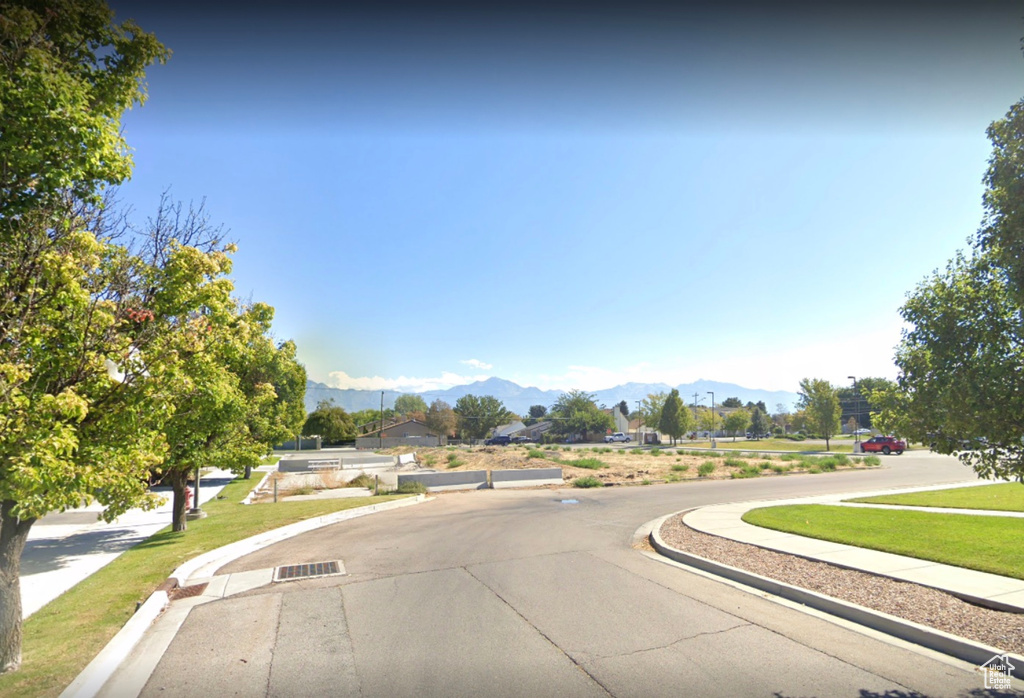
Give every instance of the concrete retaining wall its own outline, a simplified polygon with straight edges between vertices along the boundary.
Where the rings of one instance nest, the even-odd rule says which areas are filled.
[[[481,489],[488,489],[488,472],[484,470],[478,471],[463,471],[447,473],[432,473],[398,474],[398,486],[405,482],[420,482],[426,487],[428,492],[448,490]]]
[[[494,489],[517,487],[526,487],[550,485],[560,485],[564,483],[561,467],[538,469],[491,470],[491,484]]]

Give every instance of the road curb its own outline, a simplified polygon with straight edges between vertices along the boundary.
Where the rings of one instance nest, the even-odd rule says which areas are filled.
[[[179,566],[168,578],[180,586],[197,572],[215,571],[220,567],[240,557],[291,537],[333,524],[371,514],[421,503],[428,500],[424,494],[408,498],[346,510],[294,523],[235,542],[196,557]],[[60,695],[60,698],[91,698],[98,695],[115,672],[128,657],[155,621],[170,603],[167,591],[157,590],[147,599],[130,619]]]
[[[166,591],[157,591],[152,594],[101,651],[60,695],[63,698],[83,696],[96,696],[108,679],[137,644],[155,620],[165,609],[169,603],[169,597]]]
[[[421,503],[427,499],[425,495],[420,494],[408,498],[346,510],[323,516],[297,522],[238,541],[198,556],[184,563],[172,572],[169,578],[175,580],[178,586],[185,586],[191,577],[201,578],[212,577],[219,568],[238,558],[294,536],[326,526],[366,515]]]
[[[673,548],[660,537],[660,528],[666,520],[691,509],[687,509],[656,519],[651,526],[650,543],[658,553],[672,560],[806,606],[973,664],[978,667],[998,655],[1007,654],[1001,650],[888,614],[787,584]],[[1008,654],[1011,662],[1015,663],[1014,676],[1024,680],[1024,657]]]

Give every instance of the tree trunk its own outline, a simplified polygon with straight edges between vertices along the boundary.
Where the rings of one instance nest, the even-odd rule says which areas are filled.
[[[178,532],[187,530],[187,521],[186,516],[187,510],[186,491],[190,470],[183,471],[172,471],[168,476],[173,490],[172,513],[172,530]],[[164,481],[168,481],[167,476]]]
[[[251,478],[252,469],[251,465],[246,465],[245,467],[243,479],[247,480]]]
[[[16,502],[7,499],[0,504],[0,674],[18,670],[21,665],[22,625],[22,606],[20,592],[20,565],[21,557],[29,531],[35,519],[20,520],[10,515]]]

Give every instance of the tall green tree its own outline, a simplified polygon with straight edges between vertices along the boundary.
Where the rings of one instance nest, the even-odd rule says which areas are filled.
[[[304,367],[296,358],[297,348],[292,340],[275,343],[271,337],[263,335],[255,337],[252,349],[256,356],[245,369],[249,372],[242,377],[242,384],[254,390],[267,385],[273,392],[273,399],[265,403],[254,402],[248,416],[248,429],[256,441],[268,445],[268,449],[287,440],[300,430],[306,421],[305,398],[307,375]],[[254,464],[249,463],[244,466],[244,478],[249,479]],[[353,424],[351,431],[353,438],[355,429]]]
[[[454,408],[454,412],[458,419],[458,430],[463,439],[482,439],[495,428],[511,420],[515,415],[505,408],[501,401],[490,395],[480,397],[470,394],[458,399]]]
[[[901,427],[907,437],[929,443],[940,453],[955,453],[983,477],[1024,479],[1024,382],[1020,368],[1024,363],[1024,327],[1021,322],[1022,309],[997,256],[985,253],[968,258],[958,254],[944,272],[936,274],[913,293],[901,312],[911,326],[897,350],[896,363],[900,370],[899,393],[883,395],[895,404],[882,412],[886,419],[903,411]]]
[[[416,413],[426,413],[428,408],[426,403],[420,395],[414,394],[403,394],[396,397],[394,409],[396,413],[406,416]]]
[[[677,389],[673,389],[667,397],[662,410],[658,430],[671,438],[672,445],[687,432],[692,429],[693,421],[693,416],[689,409],[684,405]]]
[[[349,414],[360,433],[368,433],[376,431],[381,425],[382,414],[380,409],[369,408],[352,412]],[[396,414],[392,408],[384,408],[383,413],[384,424],[395,418]]]
[[[657,430],[660,424],[662,411],[665,403],[668,397],[668,393],[661,392],[649,394],[642,400],[639,411],[641,420],[643,425],[651,430]]]
[[[739,408],[743,407],[742,401],[737,397],[729,397],[720,403],[720,406],[724,408]]]
[[[751,417],[750,413],[744,408],[738,408],[729,413],[725,417],[723,427],[726,431],[731,433],[735,442],[737,434],[746,430],[750,423]]]
[[[985,178],[984,217],[975,238],[973,255],[957,254],[946,267],[921,283],[901,310],[904,319],[911,326],[897,349],[898,388],[875,391],[876,406],[882,406],[876,421],[885,420],[911,439],[927,442],[940,453],[954,453],[981,476],[1024,480],[1024,384],[1020,369],[1024,355],[1024,254],[1024,116],[1024,99],[1014,104],[1004,118],[995,122],[987,129],[993,148]]]
[[[805,378],[800,381],[799,398],[798,404],[805,412],[808,427],[826,440],[826,451],[830,450],[830,440],[840,429],[841,408],[836,388],[826,380]]]
[[[356,438],[356,428],[347,412],[331,400],[320,400],[315,411],[308,415],[302,428],[302,435],[307,436],[319,435],[325,443],[335,443]]]
[[[984,179],[986,189],[983,196],[984,218],[975,240],[975,246],[983,255],[984,263],[999,270],[998,274],[1017,304],[1024,307],[1024,255],[1020,254],[1024,246],[1024,98],[1011,106],[1005,117],[992,123],[986,131],[993,147]]]
[[[755,434],[755,439],[759,440],[762,436],[768,432],[771,424],[767,416],[759,407],[755,406],[750,412],[750,430]]]
[[[438,445],[441,445],[443,440],[453,435],[457,427],[457,416],[449,404],[443,400],[439,399],[435,399],[428,408],[426,414],[426,425],[438,435]]]
[[[614,425],[613,417],[599,408],[596,403],[593,395],[579,390],[573,390],[562,393],[551,408],[550,413],[553,420],[551,432],[561,436],[578,435],[584,440],[588,439],[588,434],[599,433],[603,434],[611,430]]]
[[[165,445],[150,416],[161,402],[156,381],[142,380],[141,352],[160,339],[148,331],[150,312],[133,304],[130,288],[140,262],[125,248],[103,239],[89,213],[106,186],[122,182],[131,172],[131,161],[121,134],[121,114],[129,107],[145,100],[144,69],[169,55],[156,39],[130,23],[114,24],[112,13],[103,2],[7,2],[0,11],[0,673],[21,667],[20,557],[33,522],[49,512],[76,506],[91,497],[106,507],[103,516],[110,520],[132,507],[154,503],[144,488],[148,468],[159,459]]]

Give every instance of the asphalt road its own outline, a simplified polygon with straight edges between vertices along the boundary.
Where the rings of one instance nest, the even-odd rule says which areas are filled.
[[[660,561],[630,545],[637,527],[660,515],[703,504],[960,481],[972,474],[954,460],[925,453],[884,459],[884,468],[867,471],[595,490],[482,491],[444,495],[421,505],[358,519],[302,535],[236,561],[221,573],[342,559],[348,575],[275,584],[194,608],[146,686],[143,696],[214,695],[267,696],[353,695],[370,696],[853,696],[982,695],[982,678],[967,666],[806,613]]]

